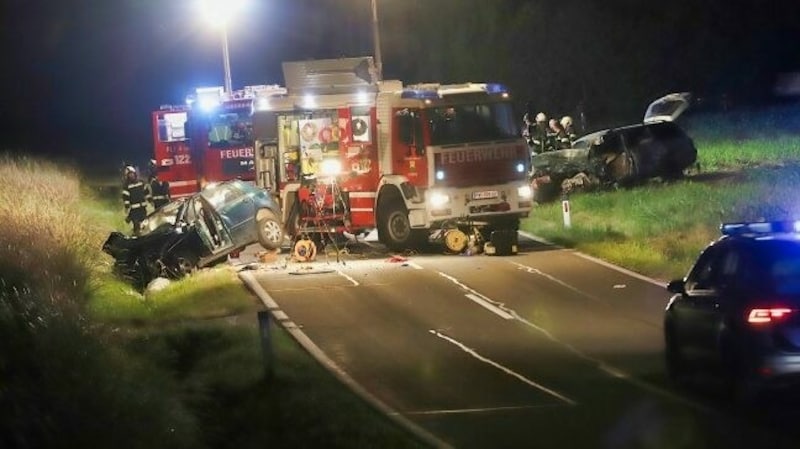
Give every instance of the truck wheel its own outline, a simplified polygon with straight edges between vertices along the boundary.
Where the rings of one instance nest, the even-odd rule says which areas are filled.
[[[385,244],[391,250],[398,251],[418,246],[421,242],[423,235],[427,237],[427,232],[423,233],[412,229],[409,221],[408,212],[403,203],[399,200],[393,200],[384,206],[380,212],[379,227],[378,231],[379,235],[379,240]]]
[[[284,235],[282,226],[274,213],[269,210],[263,210],[259,212],[259,218],[257,222],[258,228],[258,239],[261,246],[268,250],[274,250],[280,248],[283,242]]]

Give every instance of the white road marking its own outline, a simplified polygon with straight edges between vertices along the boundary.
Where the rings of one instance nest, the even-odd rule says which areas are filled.
[[[280,307],[260,284],[252,272],[240,272],[239,276],[250,289],[259,297],[267,308],[276,317],[276,321],[287,330],[292,337],[321,364],[337,377],[342,383],[346,385],[357,395],[396,422],[400,426],[405,428],[432,447],[439,448],[451,448],[451,445],[441,440],[430,432],[401,415],[395,410],[372,394],[359,384],[331,359],[293,322],[286,319],[277,319],[276,313],[280,311]]]
[[[502,309],[487,301],[481,297],[472,293],[464,295],[467,297],[488,310],[504,319],[509,320],[514,318],[512,315]]]
[[[516,320],[538,331],[555,344],[560,345],[577,357],[593,364],[601,371],[614,378],[622,379],[642,389],[680,403],[686,404],[698,410],[708,412],[712,411],[709,407],[646,382],[635,378],[624,371],[610,365],[604,361],[586,354],[572,345],[555,337],[550,331],[522,317],[513,309],[506,307],[504,303],[494,301],[462,283],[455,278],[445,273],[439,272],[440,275],[452,281],[463,289],[489,303],[512,316]],[[544,273],[537,269],[513,262],[512,263],[521,269],[525,269],[530,273],[541,275],[581,295],[596,301],[602,301],[571,286],[558,279]]]
[[[420,270],[424,269],[423,267],[419,265],[414,262],[409,261],[405,263],[407,264],[407,265],[415,269]]]
[[[574,250],[570,250],[571,253],[577,256],[632,277],[652,284],[661,287],[666,287],[666,283],[643,275],[641,274],[613,264],[598,258]],[[551,246],[562,249],[566,249],[565,248],[536,235],[522,231],[518,231],[520,235],[532,240]]]
[[[404,412],[401,414],[408,416],[443,415],[458,414],[487,413],[509,411],[525,410],[540,409],[558,407],[562,407],[565,405],[559,404],[540,404],[538,405],[504,406],[500,407],[470,408],[460,409],[448,409],[434,410],[412,411]]]
[[[346,274],[339,270],[336,270],[337,273],[341,276],[345,278],[351,282],[354,286],[359,286],[360,284],[354,279],[350,276]]]
[[[576,405],[577,402],[567,397],[552,389],[546,387],[498,363],[490,359],[479,354],[462,343],[433,329],[428,332],[434,335],[457,346],[465,352],[477,359],[496,368],[528,385],[533,387],[570,405]]]
[[[524,270],[531,274],[535,274],[543,277],[553,282],[586,298],[596,302],[606,303],[607,302],[600,298],[585,292],[559,279],[536,268],[525,265],[515,262],[510,262],[514,265],[518,267],[518,269]]]

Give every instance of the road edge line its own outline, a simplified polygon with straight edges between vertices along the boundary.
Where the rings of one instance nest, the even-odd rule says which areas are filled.
[[[239,272],[239,277],[245,284],[264,304],[273,315],[278,311],[288,318],[283,320],[276,320],[313,358],[345,385],[355,394],[376,410],[426,444],[436,448],[449,449],[453,447],[405,417],[369,392],[359,384],[343,370],[318,347],[296,324],[289,320],[287,314],[281,310],[279,306],[263,287],[259,283],[251,272]]]
[[[561,249],[568,249],[577,256],[627,275],[646,282],[650,283],[659,287],[666,288],[667,283],[663,281],[657,280],[636,272],[579,251],[559,245],[537,235],[529,233],[525,231],[519,230],[519,234],[534,241]]]

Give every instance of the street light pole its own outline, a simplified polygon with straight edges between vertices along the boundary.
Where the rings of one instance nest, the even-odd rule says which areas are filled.
[[[227,23],[225,23],[221,26],[222,46],[223,56],[225,89],[226,93],[230,95],[232,92],[232,81],[229,50],[228,43]]]
[[[374,49],[376,69],[376,77],[378,81],[382,80],[382,65],[381,49],[379,31],[377,9],[377,0],[371,0],[372,18],[373,37],[374,43]]]

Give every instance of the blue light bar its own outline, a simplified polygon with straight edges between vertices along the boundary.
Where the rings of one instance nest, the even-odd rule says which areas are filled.
[[[417,99],[424,100],[428,99],[433,100],[440,98],[437,90],[425,89],[404,89],[401,94],[401,98],[406,99]]]
[[[490,83],[486,84],[486,90],[488,94],[508,94],[509,92],[508,88],[505,86],[501,84],[497,83]]]
[[[723,223],[720,227],[721,234],[729,236],[740,235],[768,234],[779,233],[800,233],[800,221],[771,221],[769,222],[745,222]]]

